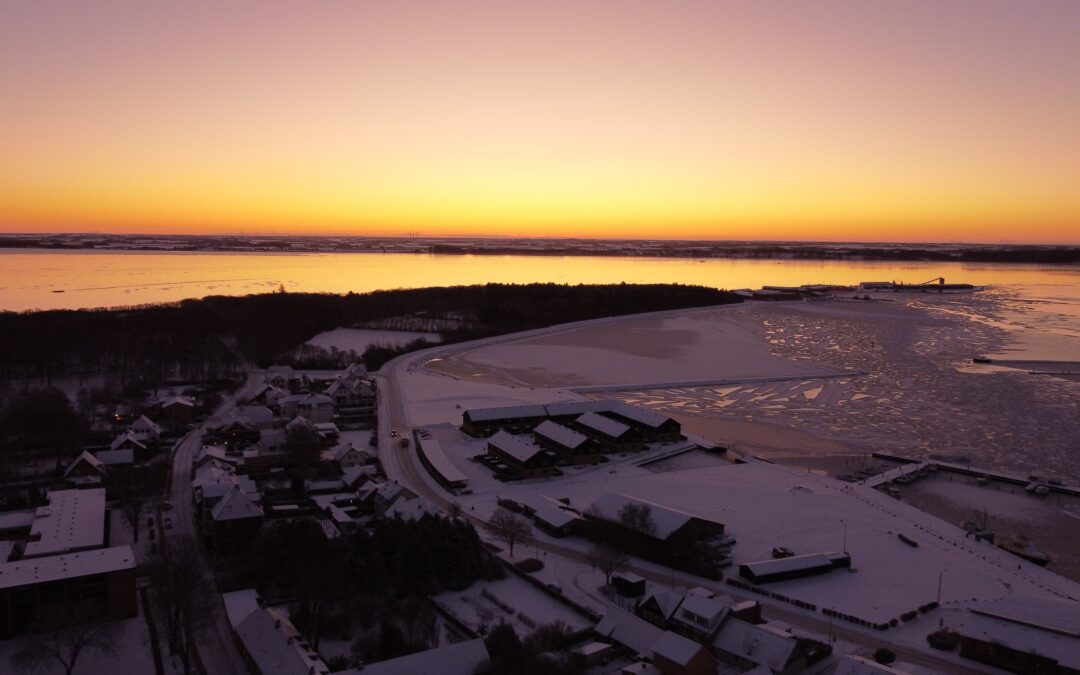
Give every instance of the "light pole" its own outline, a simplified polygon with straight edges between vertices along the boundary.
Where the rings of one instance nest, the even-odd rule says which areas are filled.
[[[847,525],[846,520],[841,520],[843,527],[843,535],[842,552],[847,553],[846,549],[846,545]]]
[[[939,575],[937,593],[937,602],[940,607],[942,589],[943,575],[946,570],[944,567],[943,569],[939,571]]]

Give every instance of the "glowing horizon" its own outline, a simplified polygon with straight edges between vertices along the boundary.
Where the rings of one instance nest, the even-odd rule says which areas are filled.
[[[1080,2],[1052,0],[1036,5],[992,0],[917,2],[724,3],[689,0],[660,4],[643,0],[539,3],[487,0],[451,3],[404,1],[399,3],[329,2],[320,5],[192,2],[160,7],[136,3],[9,3],[0,14],[0,232],[93,231],[122,233],[223,234],[242,231],[286,234],[564,237],[660,239],[1080,243],[1080,46]]]

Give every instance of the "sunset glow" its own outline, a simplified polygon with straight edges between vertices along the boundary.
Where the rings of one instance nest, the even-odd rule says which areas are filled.
[[[708,238],[1080,242],[1080,3],[1069,0],[1028,3],[985,0],[926,2],[512,2],[487,2],[151,3],[12,2],[0,10],[0,231],[235,232]]]

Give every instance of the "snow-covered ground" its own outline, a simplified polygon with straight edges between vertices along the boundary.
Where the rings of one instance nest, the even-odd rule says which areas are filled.
[[[148,627],[145,619],[141,614],[137,617],[113,622],[118,626],[119,634],[114,653],[104,655],[97,652],[85,651],[78,657],[74,672],[81,675],[149,674],[154,673],[155,669]],[[26,638],[15,638],[0,641],[0,673],[18,673],[11,664],[11,658],[21,647]],[[63,675],[64,671],[57,660],[56,664],[35,671],[36,675]],[[172,672],[166,662],[166,672]]]
[[[402,346],[414,340],[422,338],[433,343],[440,343],[440,337],[437,333],[341,328],[323,332],[308,340],[307,344],[328,349],[332,347],[342,351],[352,350],[361,355],[370,346],[375,344],[392,347]]]
[[[560,621],[577,631],[591,625],[588,620],[522,579],[508,573],[507,577],[501,580],[477,583],[464,591],[442,593],[434,600],[476,631],[483,627],[491,628],[501,621],[511,623],[519,635],[526,635],[542,625]]]

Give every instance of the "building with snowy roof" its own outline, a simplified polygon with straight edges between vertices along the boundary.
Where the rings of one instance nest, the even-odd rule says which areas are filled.
[[[417,442],[417,453],[422,463],[431,475],[444,487],[449,490],[457,490],[464,489],[468,482],[468,476],[457,467],[446,454],[438,440],[430,436],[418,435]]]
[[[264,512],[239,486],[235,486],[214,505],[210,512],[210,543],[217,556],[247,550],[255,539],[263,522]]]
[[[483,638],[470,640],[454,643],[415,653],[366,665],[361,669],[353,669],[342,671],[339,675],[471,675],[490,658]]]
[[[847,553],[814,553],[768,560],[739,565],[739,575],[754,583],[763,584],[827,573],[835,569],[851,567],[851,556]]]
[[[129,618],[137,615],[135,554],[129,545],[30,558],[0,564],[0,638],[5,638],[32,628],[42,612],[49,612],[49,619],[67,615],[93,620]]]
[[[597,441],[577,431],[549,419],[538,425],[534,430],[534,439],[537,445],[554,451],[560,454],[564,460],[572,464],[581,464],[594,463],[600,461],[602,454],[602,448]]]
[[[240,653],[251,671],[259,675],[328,675],[330,670],[314,648],[309,645],[284,613],[274,608],[263,607],[254,588],[222,594],[227,616],[232,627]]]
[[[487,440],[487,449],[490,456],[508,468],[503,472],[509,477],[526,478],[530,477],[557,476],[561,473],[556,467],[560,456],[553,451],[536,445],[522,437],[514,436],[505,431],[500,431]]]
[[[1011,598],[998,601],[985,602],[965,609],[945,609],[944,624],[960,636],[960,656],[1014,673],[1080,673],[1080,603],[1056,599],[1029,599]]]
[[[595,412],[588,412],[576,418],[572,424],[573,428],[585,435],[595,440],[608,452],[621,452],[636,451],[645,449],[641,434],[626,424]]]
[[[80,490],[54,490],[47,493],[46,504],[36,508],[28,542],[23,552],[26,559],[105,547],[106,493],[104,487]]]
[[[81,486],[101,484],[107,472],[107,466],[101,459],[88,451],[84,450],[68,465],[64,472],[63,477],[68,484],[75,486]]]
[[[827,655],[828,646],[811,641],[802,642],[794,635],[766,624],[751,624],[738,619],[731,619],[725,623],[712,642],[713,652],[720,661],[744,671],[762,667],[776,675],[789,675],[800,672],[813,662],[817,662]],[[808,647],[814,650],[813,657],[808,656]]]
[[[663,675],[714,675],[716,671],[716,661],[707,649],[701,644],[678,634],[669,631],[664,633],[652,646],[652,659],[653,663]]]

